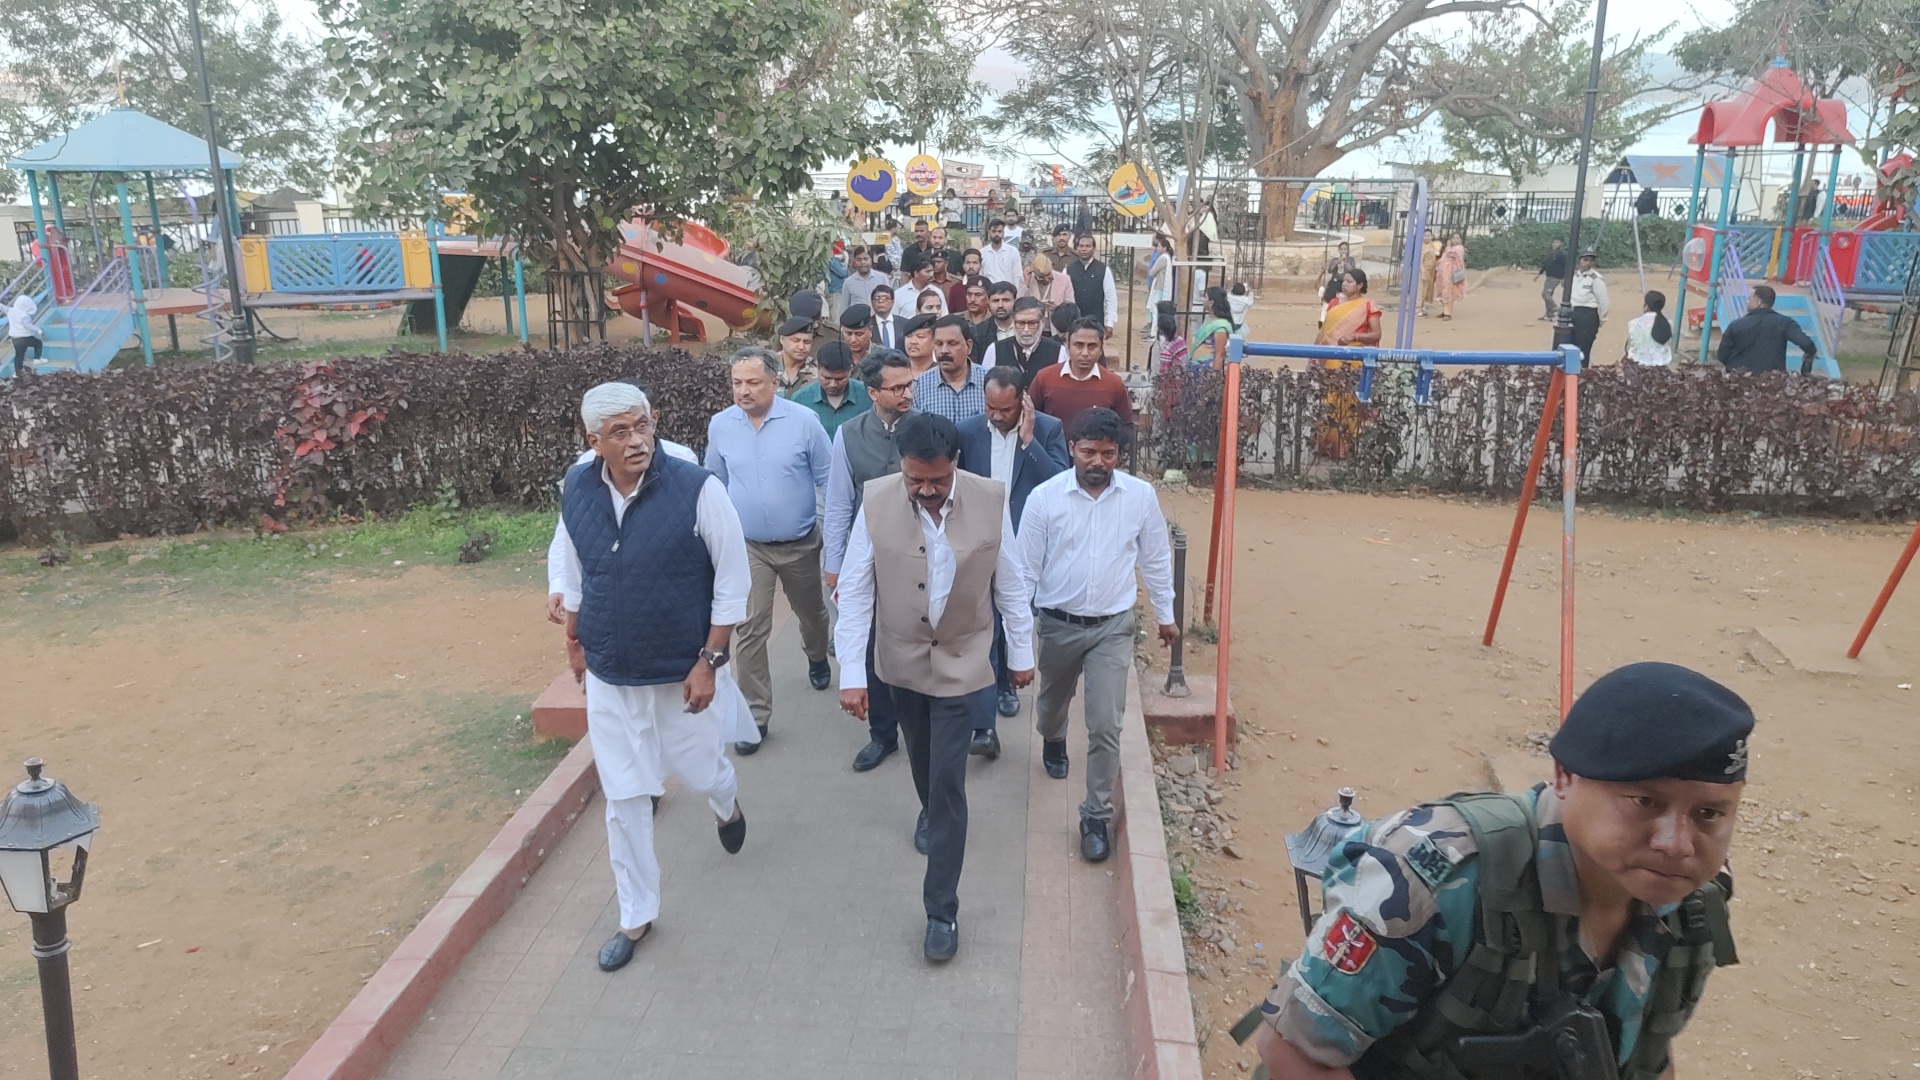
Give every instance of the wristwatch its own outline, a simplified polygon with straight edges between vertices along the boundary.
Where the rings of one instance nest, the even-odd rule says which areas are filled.
[[[731,654],[727,651],[713,651],[703,647],[699,651],[699,657],[708,663],[711,669],[716,671],[727,663]]]

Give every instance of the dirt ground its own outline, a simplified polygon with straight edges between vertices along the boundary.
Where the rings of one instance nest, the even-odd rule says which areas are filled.
[[[289,583],[277,595],[211,599],[171,589],[133,598],[76,588],[20,621],[20,597],[0,633],[7,674],[0,681],[0,758],[11,785],[20,760],[36,754],[81,796],[99,804],[103,820],[81,900],[70,913],[81,1066],[87,1075],[134,1078],[281,1076],[499,827],[547,765],[524,749],[526,708],[560,657],[540,612],[543,566],[530,554],[517,565],[411,567]],[[0,1063],[0,1075],[30,1077],[44,1067],[40,1010],[25,918],[0,918]]]
[[[1733,519],[1685,520],[1584,513],[1580,518],[1577,688],[1619,664],[1651,658],[1693,665],[1736,688],[1757,710],[1751,777],[1733,855],[1739,890],[1733,908],[1742,964],[1715,974],[1704,1006],[1676,1049],[1681,1077],[1716,1080],[1753,1074],[1792,1079],[1911,1075],[1920,1023],[1913,982],[1920,977],[1920,817],[1916,817],[1920,705],[1920,594],[1910,581],[1892,605],[1855,673],[1830,673],[1896,557],[1906,529]],[[1512,509],[1431,498],[1247,491],[1239,493],[1232,686],[1243,727],[1242,768],[1224,777],[1239,859],[1203,852],[1195,876],[1209,899],[1223,889],[1235,955],[1189,941],[1190,961],[1207,972],[1192,983],[1211,1031],[1205,1052],[1209,1077],[1235,1077],[1253,1054],[1234,1045],[1224,1030],[1269,989],[1274,975],[1249,958],[1296,956],[1302,936],[1283,836],[1305,825],[1346,784],[1360,790],[1359,810],[1370,818],[1454,790],[1488,786],[1490,757],[1525,751],[1526,737],[1557,723],[1558,513],[1535,511],[1494,647],[1479,644]],[[1204,581],[1209,500],[1192,493],[1167,500],[1193,539],[1188,580]],[[1214,654],[1202,645],[1190,665],[1210,672]]]

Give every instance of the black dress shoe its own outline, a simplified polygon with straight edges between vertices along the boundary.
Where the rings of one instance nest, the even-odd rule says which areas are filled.
[[[1064,739],[1059,741],[1043,740],[1043,765],[1048,776],[1054,779],[1067,779],[1069,768],[1066,743]]]
[[[895,752],[896,747],[885,746],[875,741],[870,741],[856,756],[852,766],[855,772],[865,772],[877,767],[887,756]]]
[[[831,665],[826,659],[815,662],[810,662],[808,673],[810,685],[815,691],[827,690],[831,680]]]
[[[764,744],[769,732],[768,725],[756,724],[761,738],[760,742],[738,742],[733,745],[737,754],[741,756],[750,756],[756,754]]]
[[[743,809],[736,803],[736,812],[732,821],[720,823],[718,827],[718,836],[723,849],[730,854],[740,852],[746,837],[746,822]]]
[[[944,962],[952,959],[957,951],[958,937],[956,924],[929,918],[924,943],[924,953],[926,960],[934,962]]]
[[[1020,698],[1016,692],[1009,690],[998,694],[997,709],[998,713],[1001,717],[1010,718],[1018,715],[1021,705]]]
[[[602,971],[611,972],[624,967],[631,959],[638,943],[651,932],[651,923],[641,929],[640,937],[632,937],[623,931],[616,932],[602,947],[598,955],[598,965]]]
[[[975,730],[972,738],[969,751],[971,755],[987,757],[991,760],[1000,757],[1001,747],[1000,740],[995,730]]]
[[[927,813],[923,809],[919,815],[914,833],[914,845],[918,853],[925,855],[929,853],[929,823]]]
[[[1081,848],[1084,859],[1089,862],[1098,863],[1106,860],[1110,854],[1110,843],[1108,833],[1108,822],[1093,818],[1081,818]]]

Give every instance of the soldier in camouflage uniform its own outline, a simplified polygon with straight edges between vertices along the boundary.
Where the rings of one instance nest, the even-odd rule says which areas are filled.
[[[1285,972],[1261,1008],[1259,1052],[1273,1079],[1450,1080],[1537,1075],[1518,1069],[1476,1073],[1458,1061],[1459,1036],[1512,1032],[1534,1023],[1547,996],[1585,1002],[1602,1013],[1621,1078],[1656,1080],[1674,1075],[1666,1044],[1690,1016],[1713,965],[1734,960],[1724,913],[1732,882],[1725,863],[1744,780],[1752,713],[1738,695],[1697,673],[1668,664],[1634,664],[1601,678],[1577,701],[1551,745],[1556,779],[1520,796],[1464,796],[1403,811],[1356,830],[1332,850],[1324,878],[1325,907],[1298,962]],[[1508,943],[1485,949],[1491,935],[1545,941],[1534,964]],[[1482,872],[1511,879],[1491,892]],[[1498,840],[1507,870],[1485,850]]]

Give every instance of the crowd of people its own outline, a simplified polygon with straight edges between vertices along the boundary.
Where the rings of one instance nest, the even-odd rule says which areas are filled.
[[[852,251],[836,316],[817,292],[796,293],[773,348],[745,347],[729,360],[733,405],[709,418],[704,456],[656,436],[657,413],[641,387],[621,382],[593,388],[580,414],[590,448],[567,474],[550,558],[548,617],[566,627],[569,658],[586,691],[589,732],[606,786],[610,854],[620,898],[621,930],[601,949],[602,968],[624,966],[660,911],[660,869],[652,854],[651,807],[670,771],[710,802],[725,850],[737,851],[746,830],[730,756],[759,754],[781,722],[767,656],[777,588],[793,611],[812,689],[828,690],[837,657],[842,710],[867,726],[850,768],[870,773],[904,747],[921,808],[911,839],[925,860],[926,957],[944,961],[957,949],[958,884],[965,847],[967,760],[1000,757],[999,721],[1021,713],[1020,690],[1037,681],[1035,715],[1047,777],[1069,776],[1067,709],[1084,684],[1087,743],[1079,844],[1088,861],[1107,859],[1139,574],[1164,641],[1175,638],[1168,532],[1152,487],[1120,469],[1136,416],[1125,381],[1104,362],[1113,319],[1111,278],[1082,234],[1067,272],[1068,299],[1050,299],[984,272],[944,282],[945,253],[929,229],[902,250],[903,282],[887,281],[864,248]],[[954,260],[964,269],[996,267],[1005,232],[993,222],[987,248]]]

